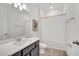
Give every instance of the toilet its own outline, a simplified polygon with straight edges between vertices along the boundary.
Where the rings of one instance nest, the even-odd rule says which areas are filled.
[[[43,54],[45,53],[45,49],[47,48],[47,45],[43,43],[40,43],[40,53]]]

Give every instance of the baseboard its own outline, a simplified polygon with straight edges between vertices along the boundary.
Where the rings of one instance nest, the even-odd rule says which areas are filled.
[[[54,47],[48,45],[47,47],[50,48],[56,49],[64,51],[66,50],[64,48],[60,48]]]

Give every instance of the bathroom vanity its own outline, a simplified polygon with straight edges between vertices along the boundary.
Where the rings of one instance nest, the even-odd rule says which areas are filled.
[[[24,48],[18,52],[15,53],[11,56],[39,56],[39,40],[37,40],[37,41]]]
[[[0,56],[39,56],[39,38],[33,37],[35,38],[29,38],[25,40],[25,39],[20,42],[14,41],[10,42],[0,45]]]

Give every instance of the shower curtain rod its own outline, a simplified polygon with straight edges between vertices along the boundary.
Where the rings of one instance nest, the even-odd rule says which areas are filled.
[[[64,15],[66,15],[66,13],[61,14],[52,16],[41,17],[40,19],[52,17]]]

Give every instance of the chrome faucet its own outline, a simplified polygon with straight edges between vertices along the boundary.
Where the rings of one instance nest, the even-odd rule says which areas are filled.
[[[79,41],[74,41],[71,43],[79,45]]]

